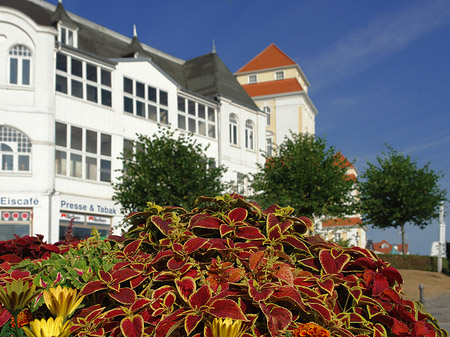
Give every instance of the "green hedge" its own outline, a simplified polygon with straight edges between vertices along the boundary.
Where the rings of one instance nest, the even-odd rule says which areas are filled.
[[[430,271],[437,272],[437,257],[426,256],[418,255],[400,255],[382,254],[378,254],[379,257],[385,261],[389,262],[392,266],[398,269],[408,269]],[[448,260],[444,257],[442,261],[442,271],[447,274],[449,273]]]

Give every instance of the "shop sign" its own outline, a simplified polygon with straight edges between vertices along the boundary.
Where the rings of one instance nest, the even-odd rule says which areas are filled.
[[[0,197],[0,206],[37,206],[39,205],[39,201],[38,199],[34,197],[26,198],[22,198],[4,197]]]
[[[117,215],[116,209],[111,207],[107,207],[103,205],[89,203],[91,204],[77,203],[69,202],[65,200],[61,200],[61,209],[73,210],[75,211],[92,212],[101,213],[111,215]]]
[[[29,211],[22,211],[6,210],[0,212],[0,217],[1,221],[12,221],[25,222],[29,222],[31,217],[31,212]]]

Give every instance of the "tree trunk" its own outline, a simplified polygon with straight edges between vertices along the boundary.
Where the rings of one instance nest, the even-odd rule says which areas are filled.
[[[402,245],[402,255],[405,255],[405,230],[404,225],[401,225],[401,229]]]

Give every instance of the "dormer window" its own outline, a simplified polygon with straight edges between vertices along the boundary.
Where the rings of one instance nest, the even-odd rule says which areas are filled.
[[[255,75],[249,75],[248,79],[248,83],[250,84],[255,83],[257,83],[257,75],[253,74]]]
[[[64,26],[60,26],[59,33],[59,42],[73,47],[77,47],[77,31]]]
[[[276,72],[275,73],[275,78],[276,80],[280,80],[284,79],[284,71],[278,71]]]

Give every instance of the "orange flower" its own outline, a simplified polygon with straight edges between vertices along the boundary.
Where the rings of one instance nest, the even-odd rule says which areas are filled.
[[[316,324],[317,323],[309,322],[311,323],[306,323],[301,325],[296,329],[292,332],[293,337],[330,337],[330,332],[322,327]]]
[[[25,309],[19,313],[17,318],[18,320],[18,327],[21,328],[27,325],[33,320],[30,310],[26,309]],[[11,317],[11,323],[10,323],[12,328],[16,328],[15,323],[14,317]]]

